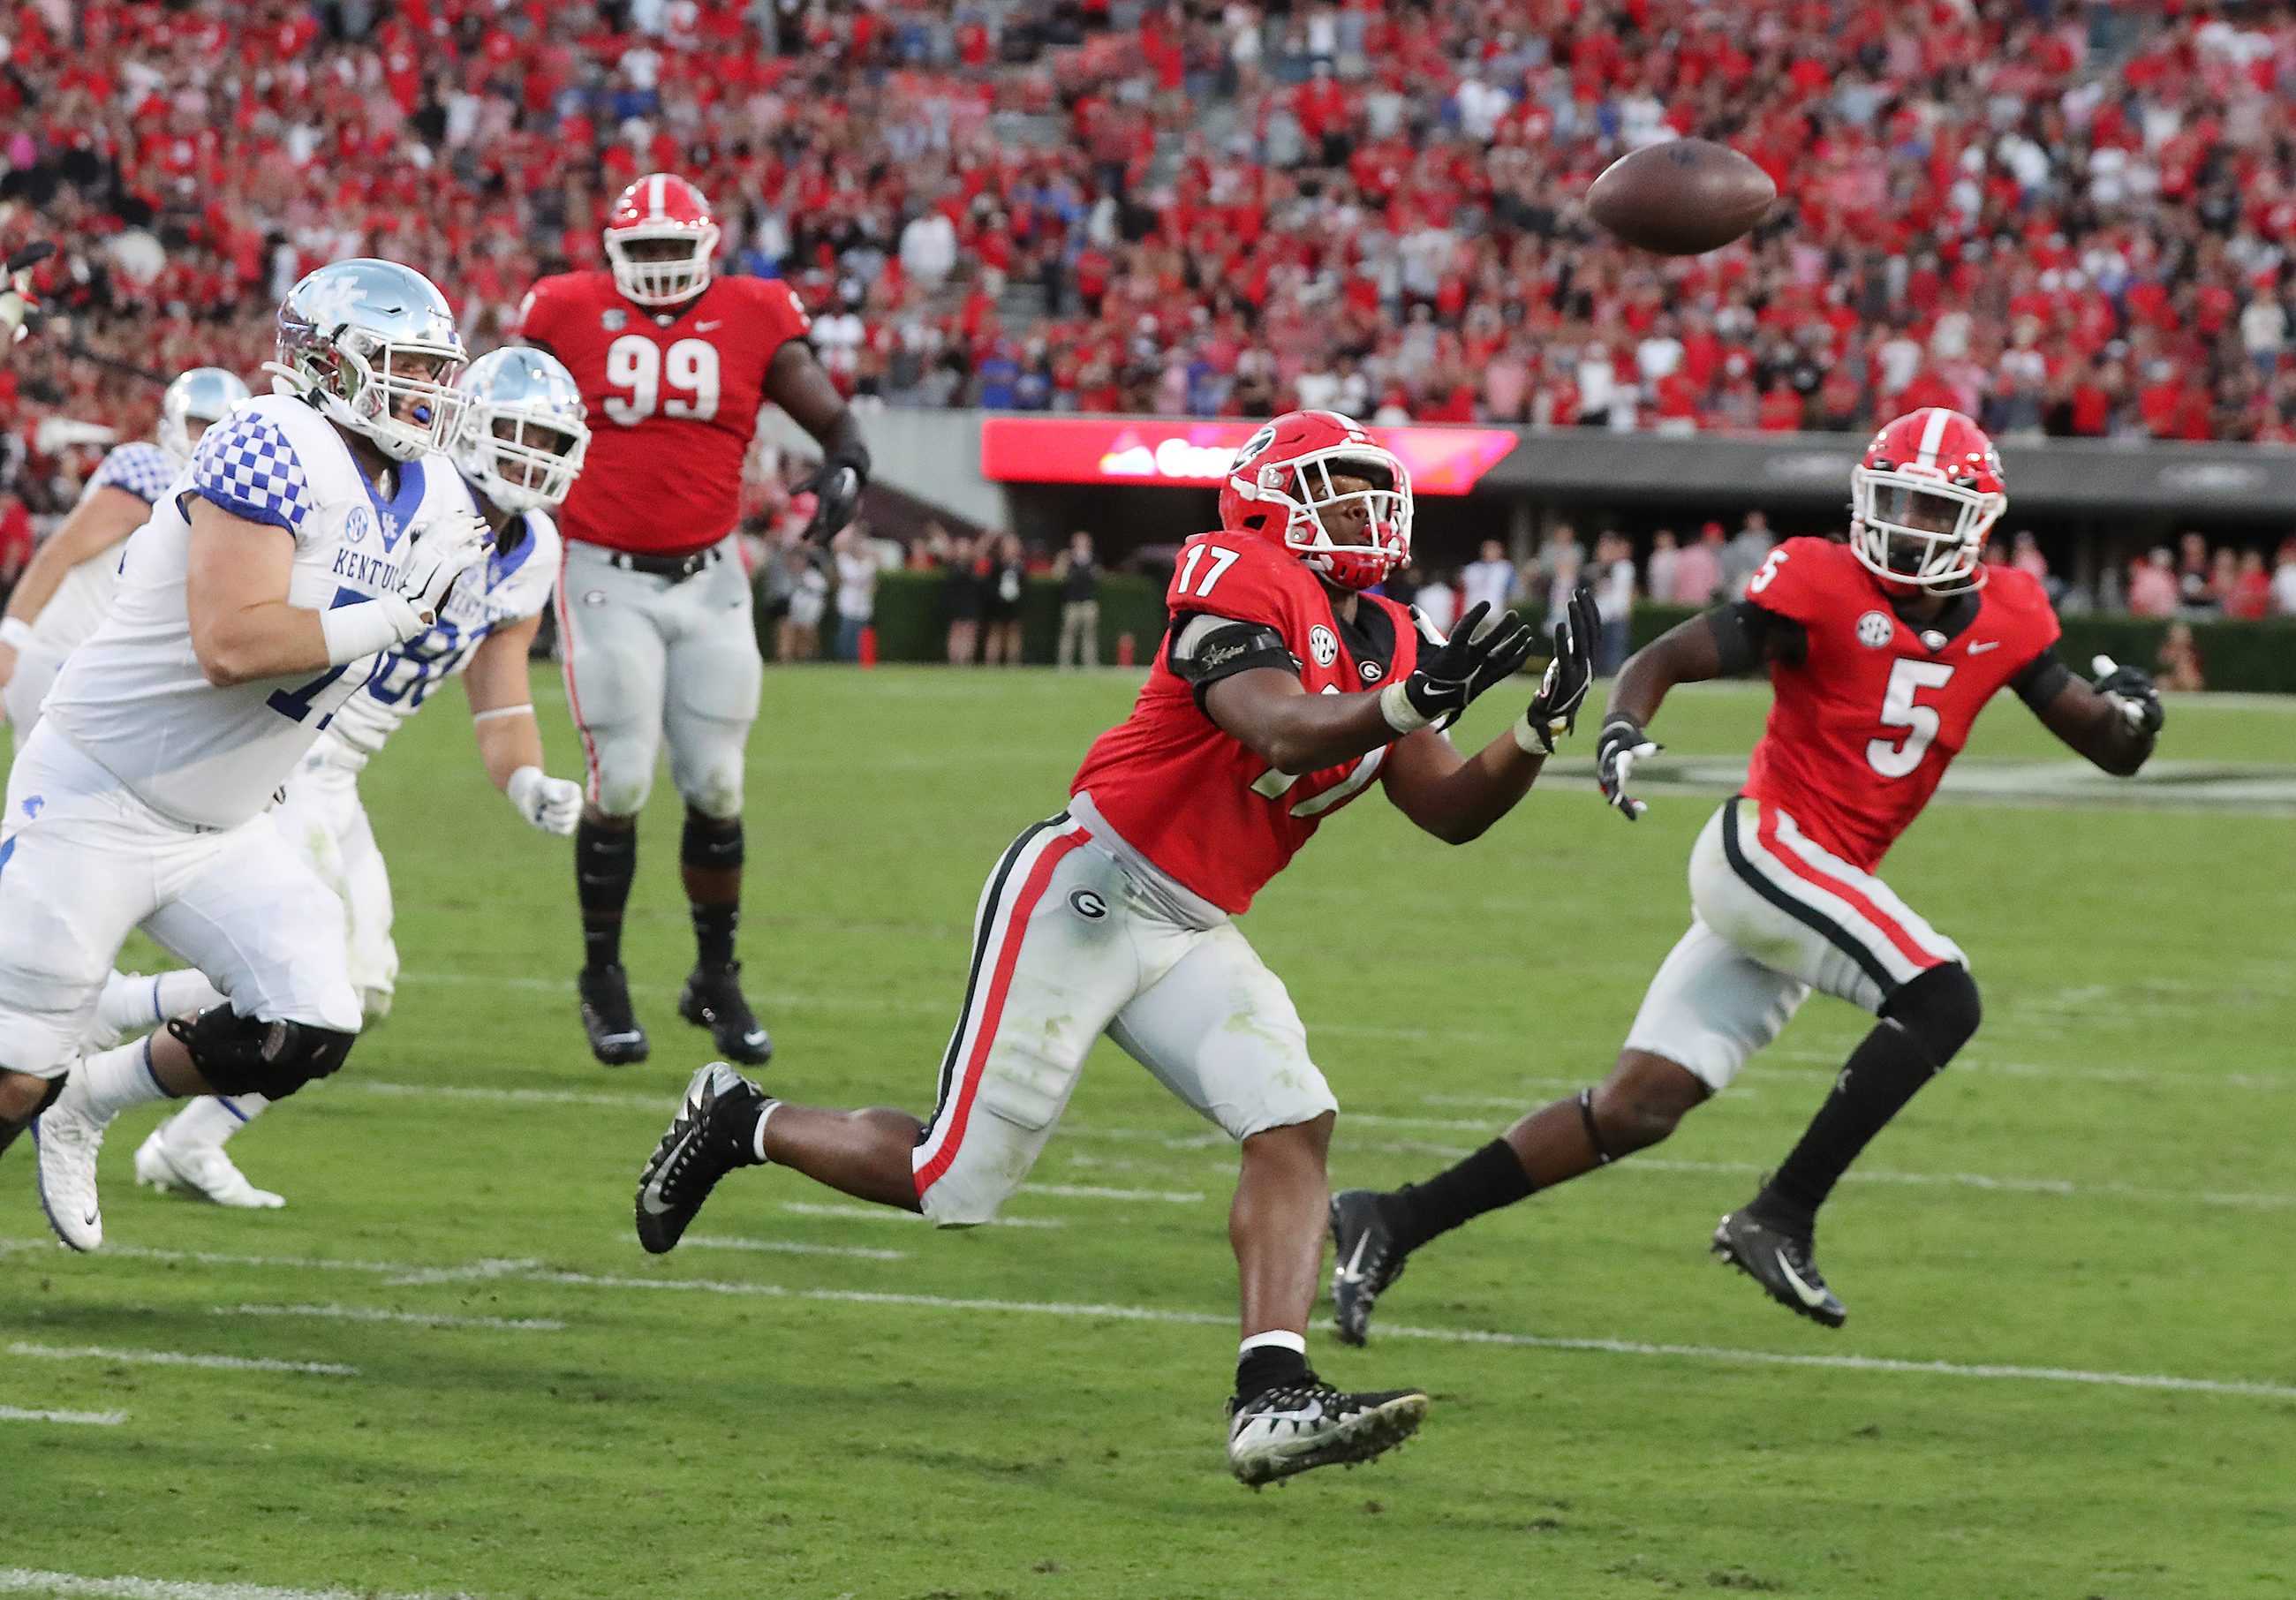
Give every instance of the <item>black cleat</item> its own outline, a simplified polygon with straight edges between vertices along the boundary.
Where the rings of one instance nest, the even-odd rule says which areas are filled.
[[[771,1059],[774,1046],[766,1030],[758,1022],[740,988],[741,963],[735,962],[721,966],[697,965],[688,976],[677,1002],[678,1013],[686,1021],[710,1032],[717,1049],[732,1061],[761,1066]]]
[[[1411,1437],[1417,1431],[1427,1409],[1428,1397],[1417,1390],[1346,1394],[1312,1377],[1307,1382],[1278,1387],[1240,1407],[1232,1397],[1226,1405],[1231,1425],[1226,1460],[1234,1477],[1252,1488],[1321,1466],[1370,1461]]]
[[[1337,1337],[1344,1343],[1362,1347],[1366,1342],[1369,1319],[1379,1295],[1400,1276],[1407,1256],[1397,1249],[1381,1204],[1383,1196],[1367,1189],[1349,1189],[1334,1195],[1330,1202],[1329,1223],[1335,1249],[1332,1290]]]
[[[724,1063],[713,1063],[698,1071],[691,1081],[679,1112],[642,1171],[635,1204],[636,1229],[641,1243],[650,1253],[666,1253],[676,1245],[721,1176],[736,1167],[758,1164],[752,1145],[758,1115],[771,1100]]]
[[[594,1054],[604,1065],[614,1066],[646,1061],[650,1047],[646,1034],[636,1020],[629,998],[626,970],[620,964],[584,967],[577,977],[582,1022]]]
[[[1750,1205],[1723,1217],[1713,1235],[1712,1252],[1756,1280],[1780,1304],[1826,1327],[1840,1327],[1846,1322],[1846,1308],[1827,1285],[1814,1263],[1811,1237],[1765,1222]]]

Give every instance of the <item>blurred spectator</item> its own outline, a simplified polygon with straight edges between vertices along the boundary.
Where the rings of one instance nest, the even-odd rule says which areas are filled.
[[[1544,590],[1551,595],[1556,587],[1558,574],[1567,570],[1574,580],[1587,556],[1571,523],[1558,522],[1551,526],[1529,570],[1523,575],[1523,589],[1528,595]],[[1569,586],[1565,584],[1561,591],[1568,597]]]
[[[1506,608],[1514,598],[1518,585],[1517,572],[1506,560],[1504,546],[1497,540],[1482,541],[1478,560],[1464,568],[1460,576],[1461,590],[1459,600],[1462,615],[1480,604],[1488,606],[1493,614]]]
[[[1719,595],[1722,583],[1721,558],[1726,547],[1724,529],[1719,522],[1709,521],[1702,526],[1700,542],[1681,550],[1676,565],[1672,587],[1666,596],[1674,604],[1702,609],[1713,603]]]
[[[2132,563],[2127,593],[2127,611],[2131,616],[2160,618],[2172,617],[2177,614],[2179,591],[2171,553],[2166,546],[2155,546],[2146,556]]]
[[[2188,623],[2181,619],[2171,622],[2157,658],[2158,672],[2155,678],[2163,692],[2199,692],[2205,687],[2203,664]]]
[[[2236,569],[2222,606],[2226,618],[2243,619],[2261,619],[2268,614],[2272,603],[2272,580],[2266,571],[2262,552],[2252,549],[2239,552]]]
[[[2177,613],[2189,619],[2202,620],[2214,619],[2219,612],[2219,596],[2213,584],[2210,556],[2204,535],[2189,531],[2181,536],[2176,574],[2178,593]]]
[[[2279,548],[2271,582],[2274,611],[2283,616],[2296,616],[2296,537],[2284,541]]]
[[[1062,598],[1062,623],[1056,655],[1058,667],[1097,666],[1100,566],[1095,554],[1092,537],[1088,531],[1073,531],[1069,546],[1054,561],[1053,575],[1061,587]]]
[[[33,521],[21,497],[12,492],[0,493],[0,607],[4,605],[31,557],[36,544]]]
[[[1460,611],[1457,591],[1439,571],[1418,587],[1414,602],[1430,626],[1447,636]]]
[[[1661,529],[1653,535],[1652,550],[1646,565],[1644,591],[1651,599],[1660,603],[1672,603],[1676,585],[1676,575],[1681,557],[1673,530]]]
[[[819,628],[826,609],[830,589],[828,579],[818,567],[816,548],[800,539],[779,546],[774,559],[785,575],[786,610],[776,628],[776,659],[783,664],[815,660],[820,652]]]
[[[983,576],[984,560],[971,539],[960,537],[950,539],[946,569],[944,603],[948,623],[947,654],[949,664],[962,667],[974,664],[983,610],[984,588]]]
[[[838,618],[836,659],[848,662],[860,660],[861,634],[873,617],[875,580],[879,566],[877,556],[868,546],[866,524],[857,521],[840,531],[831,543],[837,573],[836,606]]]
[[[1613,677],[1627,658],[1630,620],[1636,592],[1636,575],[1629,543],[1615,531],[1605,531],[1597,540],[1592,581],[1595,588],[1597,611],[1601,620],[1601,635],[1596,653],[1596,673],[1603,677]]]
[[[1749,511],[1740,530],[1720,552],[1720,588],[1728,598],[1742,598],[1749,582],[1767,559],[1775,542],[1763,511]]]
[[[983,576],[982,617],[984,624],[983,664],[1019,666],[1021,660],[1021,615],[1025,573],[1021,543],[1016,535],[1006,534],[985,536],[982,543],[987,554]]]

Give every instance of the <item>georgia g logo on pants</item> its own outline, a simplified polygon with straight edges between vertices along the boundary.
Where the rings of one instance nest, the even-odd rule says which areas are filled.
[[[1089,920],[1099,920],[1108,915],[1108,907],[1103,898],[1093,890],[1080,888],[1072,891],[1068,898],[1070,906],[1080,915]]]

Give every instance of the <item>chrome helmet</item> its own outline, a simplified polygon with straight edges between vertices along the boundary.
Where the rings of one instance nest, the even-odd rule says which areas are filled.
[[[456,380],[464,405],[460,430],[450,449],[461,471],[499,507],[521,512],[562,504],[580,470],[589,437],[586,404],[572,374],[553,356],[534,348],[501,348],[476,360]]]
[[[186,423],[193,420],[210,424],[227,415],[238,404],[252,398],[250,388],[237,374],[221,367],[207,366],[186,370],[168,385],[163,396],[157,442],[178,467],[190,462],[195,440]]]
[[[355,258],[321,267],[291,288],[278,311],[278,361],[265,365],[279,380],[274,388],[305,399],[332,421],[370,439],[390,457],[403,461],[447,447],[455,436],[463,400],[451,383],[467,357],[451,308],[439,290],[420,274],[402,265],[373,258]]]

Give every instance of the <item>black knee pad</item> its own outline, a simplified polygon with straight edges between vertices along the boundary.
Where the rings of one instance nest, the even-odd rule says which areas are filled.
[[[720,820],[706,818],[688,809],[681,835],[680,865],[693,870],[715,872],[740,869],[744,864],[744,834],[741,817]]]
[[[1942,1068],[1977,1030],[1982,1017],[1980,991],[1965,967],[1955,963],[1931,968],[1901,988],[1882,1009],[1881,1015],[1896,1022],[1923,1047],[1936,1065]]]
[[[259,1094],[273,1101],[291,1095],[310,1080],[332,1074],[346,1059],[357,1035],[288,1021],[269,1022],[241,1016],[226,1005],[211,1008],[190,1019],[170,1019],[167,1031],[184,1044],[201,1078],[219,1095]]]

